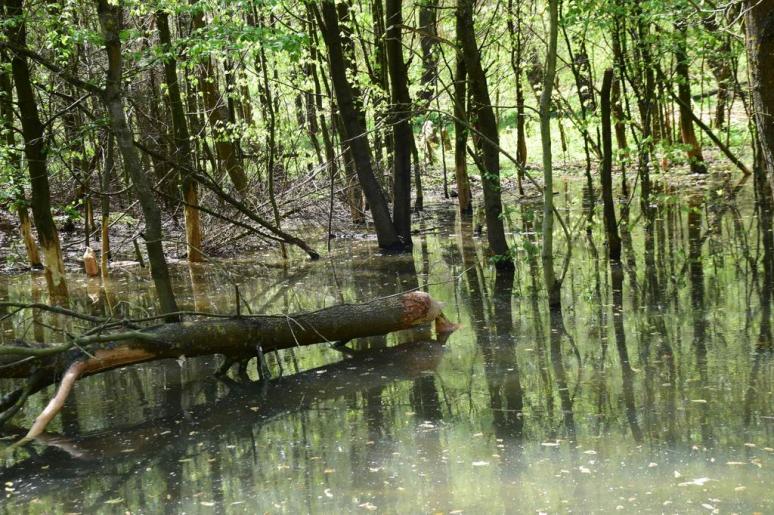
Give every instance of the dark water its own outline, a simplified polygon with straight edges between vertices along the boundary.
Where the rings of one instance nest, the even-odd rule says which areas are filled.
[[[277,379],[268,385],[212,378],[220,359],[171,361],[134,367],[80,380],[66,407],[39,442],[0,457],[5,493],[1,513],[131,512],[136,513],[320,513],[365,512],[406,513],[599,512],[774,512],[774,425],[771,308],[774,251],[770,213],[762,218],[749,183],[736,187],[717,178],[692,195],[679,188],[658,196],[653,217],[643,217],[633,203],[624,227],[624,267],[610,270],[597,218],[589,239],[580,186],[571,180],[557,198],[571,227],[578,228],[563,292],[563,316],[548,313],[542,289],[539,252],[540,206],[512,203],[507,217],[518,254],[516,277],[497,276],[486,261],[474,223],[458,221],[453,206],[436,206],[418,223],[413,258],[378,256],[374,241],[333,240],[333,257],[313,264],[300,259],[283,269],[274,254],[195,268],[173,267],[181,307],[231,313],[235,305],[234,283],[253,312],[284,313],[365,300],[420,286],[445,304],[446,315],[464,325],[443,344],[425,329],[351,342],[351,355],[323,346],[294,349],[268,358]],[[88,312],[138,315],[154,309],[148,274],[134,267],[114,274],[108,285],[72,281],[73,305]],[[41,277],[19,276],[4,280],[0,294],[15,300],[45,299]],[[19,314],[6,324],[3,338],[52,334]],[[27,428],[48,397],[37,395],[13,424]],[[55,327],[57,320],[42,315],[39,321]]]

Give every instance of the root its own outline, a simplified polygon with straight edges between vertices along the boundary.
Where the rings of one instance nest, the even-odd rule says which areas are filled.
[[[42,433],[51,421],[59,412],[62,408],[67,398],[72,390],[74,384],[79,377],[87,369],[87,362],[83,361],[79,361],[74,363],[67,369],[61,381],[55,396],[51,399],[46,407],[38,416],[27,434],[19,443],[20,444],[34,439]]]

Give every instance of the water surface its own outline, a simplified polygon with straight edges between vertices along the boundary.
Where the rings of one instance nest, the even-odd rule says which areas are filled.
[[[471,512],[772,512],[774,429],[771,307],[774,248],[770,224],[755,205],[752,187],[716,178],[697,194],[666,191],[656,199],[653,216],[642,216],[634,204],[624,222],[624,266],[609,267],[597,217],[590,237],[584,229],[591,200],[584,201],[579,181],[567,180],[557,200],[576,235],[563,292],[563,315],[548,313],[542,289],[539,253],[540,205],[509,202],[508,223],[517,253],[515,277],[495,273],[487,261],[475,222],[459,220],[452,204],[433,206],[418,223],[413,256],[380,256],[373,241],[334,239],[332,257],[312,264],[299,258],[283,268],[274,254],[195,267],[175,265],[172,271],[181,308],[227,313],[234,312],[236,284],[247,307],[255,313],[285,313],[366,300],[418,287],[445,303],[445,314],[463,325],[444,344],[426,328],[351,342],[347,353],[323,345],[286,351],[268,358],[276,379],[266,386],[234,374],[227,380],[212,377],[220,358],[170,360],[115,371],[79,381],[68,404],[40,441],[3,457],[0,478],[6,494],[0,513],[130,512],[134,513]],[[154,312],[152,284],[146,271],[130,268],[113,273],[108,285],[72,277],[73,307],[96,314],[137,315]],[[0,296],[22,301],[45,300],[44,283],[38,275],[2,277]],[[4,325],[3,341],[22,336],[52,339],[52,332],[20,314]],[[51,391],[33,398],[13,425],[27,428]],[[64,323],[42,314],[37,318],[51,327]],[[256,380],[253,363],[245,373]]]

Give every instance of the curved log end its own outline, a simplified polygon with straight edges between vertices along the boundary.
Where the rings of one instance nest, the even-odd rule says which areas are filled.
[[[435,330],[437,335],[447,335],[453,332],[461,327],[461,324],[453,323],[441,312],[435,320]]]
[[[433,321],[441,314],[442,304],[434,300],[428,293],[417,291],[405,293],[402,297],[403,312],[402,321],[407,327]]]
[[[435,329],[437,334],[448,334],[459,328],[460,326],[448,320],[442,312],[443,307],[443,303],[435,300],[426,292],[415,291],[405,294],[402,299],[404,311],[404,322],[410,326],[417,325],[429,322],[435,322]]]

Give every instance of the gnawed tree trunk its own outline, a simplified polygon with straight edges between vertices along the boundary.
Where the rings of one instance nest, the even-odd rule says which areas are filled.
[[[156,20],[159,32],[160,42],[169,54],[164,62],[165,77],[174,132],[175,152],[175,159],[181,163],[182,167],[180,172],[184,207],[185,227],[188,261],[197,262],[203,261],[202,245],[198,193],[198,185],[187,170],[195,169],[188,127],[184,110],[177,71],[177,62],[172,49],[171,38],[167,13],[161,10],[156,13]]]
[[[441,305],[426,293],[414,291],[361,304],[340,305],[308,313],[269,316],[217,318],[166,324],[145,329],[136,329],[118,333],[84,336],[55,347],[0,346],[0,376],[4,378],[27,378],[36,391],[62,377],[58,391],[36,421],[26,438],[35,438],[61,408],[75,381],[81,377],[125,366],[161,359],[221,354],[232,360],[249,358],[267,352],[325,342],[339,342],[361,337],[384,334],[435,321],[437,332],[444,333],[454,329],[441,312]],[[13,409],[17,399],[11,394],[3,399],[0,408]],[[29,386],[25,395],[31,394]]]
[[[48,171],[46,160],[46,141],[33,90],[27,58],[19,52],[14,52],[11,62],[11,67],[20,115],[25,146],[24,150],[30,177],[31,189],[31,205],[40,245],[45,257],[45,275],[50,294],[58,303],[69,297],[65,276],[63,259],[58,232],[51,211]],[[7,28],[7,36],[10,43],[18,48],[26,48],[26,24],[21,20]],[[13,18],[22,16],[22,0],[6,0],[4,17]]]
[[[32,225],[29,214],[27,202],[21,180],[22,173],[20,156],[16,144],[13,117],[13,98],[10,74],[3,67],[0,71],[0,130],[9,155],[8,159],[11,169],[11,179],[15,205],[19,219],[19,229],[26,251],[28,262],[31,268],[38,269],[42,268],[42,263],[40,259],[36,242],[32,233]],[[0,58],[6,61],[11,60],[5,51],[0,51]]]

